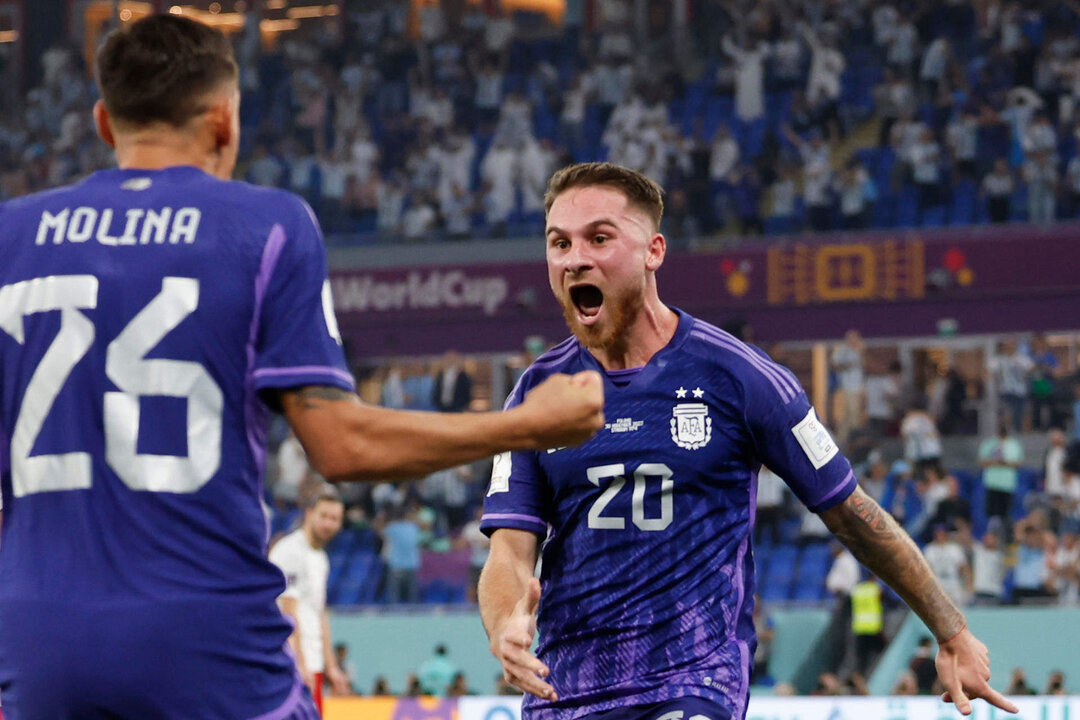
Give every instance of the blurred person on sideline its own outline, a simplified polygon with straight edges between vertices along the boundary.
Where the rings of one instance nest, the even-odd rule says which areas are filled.
[[[302,678],[312,693],[317,710],[322,711],[323,679],[328,681],[334,695],[347,695],[350,691],[349,680],[339,665],[333,646],[326,606],[327,581],[329,576],[329,559],[325,548],[341,529],[344,518],[344,507],[337,489],[324,483],[321,489],[305,503],[303,522],[299,528],[278,540],[270,550],[269,558],[283,573],[287,585],[279,600],[282,611],[293,622],[293,632],[289,639]]]

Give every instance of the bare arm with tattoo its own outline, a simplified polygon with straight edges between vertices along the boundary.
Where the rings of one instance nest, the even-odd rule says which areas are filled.
[[[327,386],[308,386],[282,391],[278,398],[281,408],[305,450],[314,469],[330,480],[379,480],[416,477],[508,450],[532,450],[580,444],[603,426],[603,392],[600,377],[596,372],[583,372],[573,376],[556,374],[532,390],[521,405],[507,412],[467,413],[457,414],[392,410],[364,403],[353,393]]]
[[[836,537],[847,546],[858,560],[895,590],[935,635],[939,643],[937,662],[938,674],[947,690],[944,700],[954,702],[964,715],[971,714],[970,698],[980,697],[1009,712],[1017,712],[1016,707],[989,686],[989,657],[987,649],[967,628],[964,616],[946,593],[913,540],[878,503],[859,487],[840,504],[821,513],[821,518]]]

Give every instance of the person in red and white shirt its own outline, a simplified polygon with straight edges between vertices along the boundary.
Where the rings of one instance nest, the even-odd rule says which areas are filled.
[[[310,689],[320,713],[322,709],[322,688],[324,676],[335,694],[349,694],[349,679],[338,665],[333,647],[326,610],[326,594],[329,571],[329,561],[325,548],[341,529],[344,516],[344,505],[337,490],[325,483],[318,491],[309,496],[300,528],[284,536],[272,546],[268,558],[283,571],[287,588],[278,600],[282,610],[292,621],[294,629],[289,641],[302,677]]]

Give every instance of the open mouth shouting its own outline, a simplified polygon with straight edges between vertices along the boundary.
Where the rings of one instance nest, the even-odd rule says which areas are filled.
[[[576,311],[578,321],[585,326],[591,326],[596,322],[603,308],[604,294],[597,286],[590,284],[580,284],[569,288],[569,297]]]

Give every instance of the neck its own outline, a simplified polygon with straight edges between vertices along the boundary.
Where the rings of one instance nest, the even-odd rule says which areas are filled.
[[[225,164],[222,154],[216,147],[212,147],[200,142],[200,138],[187,133],[172,133],[154,130],[133,132],[122,140],[118,140],[115,148],[118,168],[126,169],[157,170],[179,166],[190,166],[198,168],[210,175],[224,179],[228,179],[231,173]]]
[[[316,550],[323,548],[323,544],[317,541],[310,526],[302,525],[301,529],[309,545]]]
[[[620,370],[644,366],[651,358],[671,341],[678,327],[678,315],[659,300],[654,293],[645,303],[632,323],[613,345],[606,347],[590,347],[589,350],[605,370]]]

